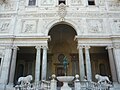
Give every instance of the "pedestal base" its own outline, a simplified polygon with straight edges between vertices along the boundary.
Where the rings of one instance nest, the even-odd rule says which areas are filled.
[[[71,90],[73,89],[68,86],[68,82],[63,82],[63,87],[62,85],[61,90]]]

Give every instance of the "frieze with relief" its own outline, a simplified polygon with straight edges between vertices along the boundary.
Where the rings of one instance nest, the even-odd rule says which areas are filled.
[[[74,5],[80,4],[78,5],[82,4],[81,0],[71,0],[71,4]]]
[[[16,6],[17,6],[15,2],[10,2],[6,4],[5,3],[4,10],[7,11],[11,11],[16,10]]]
[[[21,33],[34,33],[38,30],[37,29],[38,20],[22,20],[22,28]]]
[[[101,18],[100,20],[96,19],[88,19],[86,20],[88,27],[88,32],[91,33],[102,33],[103,31],[103,20]]]
[[[1,21],[0,24],[0,33],[4,33],[8,32],[10,25],[10,21],[8,20],[0,20]]]
[[[113,20],[113,25],[115,26],[114,29],[115,27],[114,32],[116,33],[120,33],[120,19],[115,19],[117,20]]]
[[[41,0],[41,4],[44,5],[49,5],[52,4],[50,5],[54,4],[54,0]]]
[[[105,0],[99,0],[99,4],[100,6],[104,6],[105,4]]]

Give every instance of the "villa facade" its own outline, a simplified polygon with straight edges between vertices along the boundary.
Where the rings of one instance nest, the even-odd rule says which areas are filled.
[[[65,75],[64,71],[63,62],[64,57],[66,56],[68,61],[67,71],[66,75],[75,76],[76,74],[80,75],[80,79],[81,81],[85,79],[85,76],[88,81],[92,81],[96,82],[95,75],[98,74],[108,76],[113,83],[115,87],[119,90],[120,84],[120,41],[120,0],[7,0],[3,3],[2,0],[0,2],[0,90],[14,90],[10,88],[17,84],[18,78],[22,76],[26,76],[31,74],[33,77],[33,81],[48,80],[50,79],[52,74],[54,74],[57,76],[61,76]],[[62,83],[57,83],[59,87]]]

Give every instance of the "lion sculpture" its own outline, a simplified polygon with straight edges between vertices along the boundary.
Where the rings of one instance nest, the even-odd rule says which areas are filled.
[[[111,82],[107,76],[102,76],[98,74],[96,74],[95,77],[98,81],[97,83],[107,83],[107,82],[111,84]]]
[[[18,83],[22,85],[30,85],[30,83],[33,79],[32,75],[29,75],[25,77],[19,77],[18,79]]]

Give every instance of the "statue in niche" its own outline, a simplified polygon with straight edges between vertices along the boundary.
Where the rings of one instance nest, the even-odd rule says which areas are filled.
[[[42,4],[53,4],[54,0],[42,0]]]

